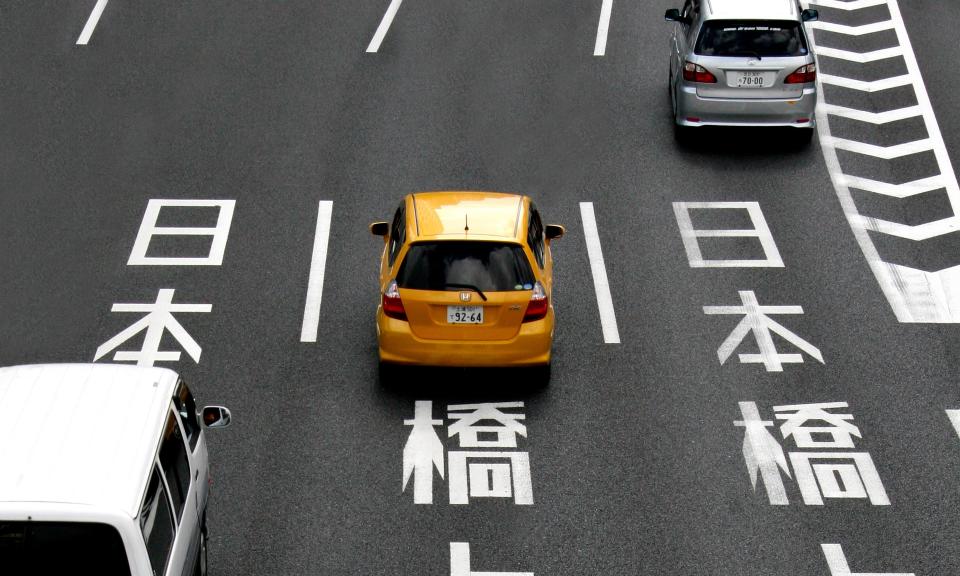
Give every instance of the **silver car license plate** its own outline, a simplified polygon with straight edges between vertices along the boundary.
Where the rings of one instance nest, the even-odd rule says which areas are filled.
[[[746,88],[762,88],[772,86],[776,76],[776,72],[744,71],[732,71],[727,73],[727,82],[729,87]]]

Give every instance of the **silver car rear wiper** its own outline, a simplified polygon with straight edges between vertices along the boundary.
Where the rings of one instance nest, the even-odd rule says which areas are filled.
[[[738,51],[731,54],[739,56],[743,55],[755,57],[758,61],[762,61],[762,56],[758,52],[754,51]]]
[[[473,290],[479,294],[483,301],[487,301],[487,298],[483,292],[476,286],[471,284],[451,283],[447,283],[443,286],[447,287],[462,288]]]

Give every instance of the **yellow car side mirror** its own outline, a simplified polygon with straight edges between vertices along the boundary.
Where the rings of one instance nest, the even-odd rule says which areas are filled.
[[[545,236],[547,240],[551,240],[561,238],[565,233],[565,229],[563,226],[555,224],[548,224],[545,228]]]

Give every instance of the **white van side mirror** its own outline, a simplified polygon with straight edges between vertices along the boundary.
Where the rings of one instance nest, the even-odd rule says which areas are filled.
[[[231,412],[226,407],[220,406],[204,406],[201,411],[201,421],[205,428],[224,428],[230,425],[231,421]]]

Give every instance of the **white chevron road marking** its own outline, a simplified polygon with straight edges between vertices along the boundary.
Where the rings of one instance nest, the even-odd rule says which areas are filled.
[[[849,2],[840,0],[811,0],[808,4],[822,7],[848,11],[852,11],[886,4],[886,0],[854,0]]]
[[[819,55],[865,63],[901,55],[908,71],[905,75],[869,82],[822,74],[818,79],[820,99],[816,114],[823,154],[839,200],[856,239],[898,321],[905,323],[960,323],[960,263],[942,270],[931,272],[883,261],[870,235],[874,232],[920,241],[960,231],[960,189],[901,14],[897,0],[857,0],[850,2],[831,0],[802,0],[803,4],[850,11],[868,7],[886,5],[890,13],[890,20],[859,26],[849,26],[826,22],[809,22],[811,41]],[[938,221],[912,226],[868,217],[860,214],[851,194],[851,187],[900,199],[939,189],[945,189],[954,214]],[[845,174],[836,152],[841,149],[891,160],[922,151],[932,151],[936,158],[940,174],[903,184],[891,184]],[[838,116],[863,121],[878,125],[913,117],[922,117],[928,135],[927,139],[888,147],[877,146],[834,137],[830,130],[830,118]],[[902,86],[911,86],[916,94],[916,105],[899,110],[876,113],[827,104],[823,87],[829,84],[871,93]],[[816,36],[821,30],[852,36],[860,36],[894,29],[899,47],[864,53],[816,47]]]
[[[945,181],[940,175],[901,184],[893,184],[850,175],[842,175],[838,177],[838,182],[844,186],[896,198],[906,198],[940,189],[945,187]]]
[[[820,140],[823,145],[829,145],[839,149],[886,160],[890,160],[910,155],[933,150],[935,144],[929,139],[924,139],[891,146],[881,146],[835,137]]]
[[[898,46],[863,53],[827,47],[818,47],[816,52],[818,56],[823,57],[823,56],[860,63],[868,63],[902,56],[903,52],[902,48]]]
[[[852,26],[820,21],[807,22],[807,26],[820,30],[851,36],[861,36],[878,32],[895,29],[895,23],[889,20],[858,26]]]
[[[825,113],[832,115],[869,123],[879,125],[923,115],[923,111],[921,107],[915,106],[887,111],[878,113],[855,109],[829,104],[820,104],[821,107]]]
[[[839,76],[824,74],[819,74],[818,78],[821,83],[839,86],[865,92],[872,93],[890,89],[895,87],[908,86],[913,83],[913,79],[910,74],[872,81],[864,81],[847,78]]]
[[[857,221],[860,226],[867,230],[910,240],[921,241],[937,237],[942,235],[960,231],[960,217],[953,216],[936,221],[913,226],[906,224],[892,222],[862,215],[858,215]]]

